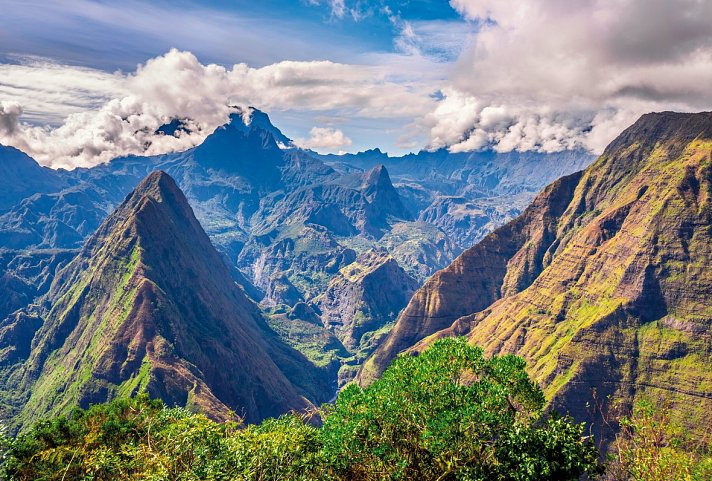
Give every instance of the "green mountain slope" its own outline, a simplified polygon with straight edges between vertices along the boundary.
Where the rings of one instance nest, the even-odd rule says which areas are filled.
[[[280,342],[264,321],[257,308],[237,286],[196,219],[182,192],[166,173],[155,172],[147,177],[87,242],[79,255],[57,275],[47,295],[18,321],[0,327],[0,357],[7,379],[4,386],[16,389],[15,405],[23,406],[16,420],[23,423],[47,414],[63,413],[77,405],[84,406],[144,390],[170,404],[187,405],[221,420],[233,411],[251,421],[310,406],[307,396],[319,402],[319,393],[331,393],[325,374],[313,367],[303,356]],[[26,322],[24,318],[44,320],[34,336],[27,334],[37,322]],[[24,346],[16,340],[20,337],[31,346]],[[30,352],[24,360],[22,352]]]
[[[515,353],[526,357],[531,375],[542,385],[553,406],[595,423],[601,431],[604,423],[587,403],[604,403],[609,395],[626,406],[643,397],[671,403],[678,418],[697,436],[709,431],[712,403],[712,113],[683,114],[667,113],[647,114],[618,137],[589,169],[551,184],[521,217],[492,234],[426,283],[400,317],[392,334],[369,361],[360,376],[364,383],[379,373],[397,353],[417,343],[417,351],[443,336],[464,335],[490,353]]]

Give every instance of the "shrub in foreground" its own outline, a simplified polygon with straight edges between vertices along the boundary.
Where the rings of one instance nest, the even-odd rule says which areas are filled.
[[[245,427],[238,422],[216,423],[201,415],[179,408],[168,408],[144,395],[72,412],[69,416],[38,422],[27,433],[6,441],[7,445],[3,466],[4,480],[31,480],[345,480],[565,480],[596,472],[598,454],[591,439],[583,437],[584,427],[564,417],[542,415],[544,400],[541,390],[526,376],[523,359],[511,355],[485,359],[481,350],[458,339],[441,340],[419,356],[400,356],[380,379],[365,390],[353,385],[341,392],[335,404],[322,408],[323,427],[314,427],[293,414]]]
[[[482,349],[470,346],[464,339],[444,339],[416,357],[400,356],[381,378],[364,390],[354,385],[341,392],[334,406],[328,407],[322,434],[326,463],[338,478],[354,480],[410,479],[424,480],[557,480],[576,479],[584,473],[596,472],[598,453],[591,440],[583,436],[584,426],[557,416],[542,416],[544,397],[540,389],[526,374],[524,360],[510,355],[485,359]]]
[[[647,401],[641,401],[634,408],[632,415],[620,419],[620,430],[616,437],[607,471],[607,480],[614,481],[706,481],[712,479],[712,444],[708,438],[701,441],[689,439],[684,429],[670,419],[670,409],[666,406],[658,407]]]

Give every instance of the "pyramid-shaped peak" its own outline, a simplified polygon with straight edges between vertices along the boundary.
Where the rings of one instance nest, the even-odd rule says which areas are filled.
[[[161,204],[167,203],[185,210],[190,209],[187,199],[172,177],[165,172],[159,170],[151,173],[141,181],[131,194],[130,193],[122,207],[134,210],[138,205],[143,204],[144,200],[149,198]],[[119,210],[123,210],[120,206]]]
[[[161,170],[157,170],[152,172],[143,179],[139,184],[135,190],[149,189],[154,186],[157,187],[164,187],[173,189],[177,189],[177,185],[170,175]]]
[[[365,183],[370,186],[392,186],[391,180],[388,172],[386,168],[383,164],[379,164],[371,169],[365,173],[364,178]]]
[[[210,241],[197,220],[187,199],[172,177],[163,171],[154,171],[141,181],[137,187],[129,194],[118,208],[107,218],[94,235],[90,237],[84,247],[84,252],[93,252],[101,248],[108,238],[117,235],[121,236],[120,232],[131,232],[130,237],[140,238],[142,242],[163,242],[160,240],[171,235],[185,238],[200,239],[200,243],[208,249]]]
[[[180,191],[180,190],[175,181],[171,176],[164,171],[160,170],[152,172],[143,179],[138,185],[135,190],[135,192],[148,193],[152,191]]]
[[[44,313],[45,322],[33,341],[36,347],[27,361],[29,399],[23,410],[26,419],[34,419],[78,405],[83,407],[118,396],[134,394],[140,388],[172,405],[190,405],[219,420],[226,419],[230,411],[243,413],[248,423],[311,406],[291,379],[318,379],[316,371],[297,353],[277,339],[268,328],[258,309],[235,283],[223,261],[195,217],[185,197],[172,178],[164,172],[156,171],[147,176],[89,240],[81,252],[55,279],[46,298],[47,306],[63,306]],[[45,387],[50,392],[64,392],[59,405],[51,398],[33,393],[44,392]],[[44,363],[50,354],[63,360],[59,363]],[[88,379],[77,374],[90,371],[94,377]],[[238,373],[224,366],[241,366]]]
[[[404,206],[397,191],[393,185],[387,170],[385,166],[381,164],[374,167],[362,175],[362,191],[367,199],[371,204],[375,212],[381,219],[382,223],[384,220],[383,215],[391,215],[403,219],[411,219],[412,216]]]

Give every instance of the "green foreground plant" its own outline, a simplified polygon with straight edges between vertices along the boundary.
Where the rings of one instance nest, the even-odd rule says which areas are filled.
[[[684,428],[671,420],[669,406],[657,407],[645,399],[636,405],[631,416],[620,418],[620,430],[615,441],[607,470],[607,479],[611,481],[707,481],[712,479],[712,443],[709,438],[701,440],[693,440],[687,436]]]
[[[544,398],[540,389],[526,376],[524,360],[511,355],[485,359],[481,349],[468,345],[464,339],[443,339],[418,356],[400,356],[380,379],[366,389],[353,385],[341,392],[335,404],[324,407],[319,414],[324,424],[317,428],[294,414],[246,427],[237,422],[217,423],[181,408],[170,408],[144,394],[131,399],[120,399],[35,424],[29,431],[13,439],[5,438],[7,444],[3,468],[4,479],[13,480],[319,480],[565,480],[598,473],[598,453],[591,438],[584,437],[584,426],[555,415],[543,415]]]

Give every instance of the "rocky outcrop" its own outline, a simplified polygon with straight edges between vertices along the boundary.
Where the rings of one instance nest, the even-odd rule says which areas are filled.
[[[11,375],[22,388],[18,394],[26,396],[16,422],[28,422],[44,415],[62,413],[77,405],[84,406],[144,390],[168,403],[191,407],[223,420],[232,410],[251,422],[309,406],[308,396],[320,401],[317,393],[329,393],[329,383],[302,355],[281,343],[265,322],[257,308],[236,284],[196,219],[182,192],[166,173],[156,172],[147,177],[87,242],[79,255],[57,275],[45,297],[28,318],[17,319],[17,330],[8,325],[0,326],[0,349],[17,344],[18,335],[27,340],[33,312],[44,320],[34,335],[27,357]]]
[[[356,257],[355,251],[341,245],[327,229],[318,225],[295,224],[267,234],[251,238],[242,250],[237,260],[258,288],[267,294],[263,302],[267,305],[285,304],[290,306],[302,299],[311,300],[322,292],[327,287],[328,277],[336,273],[342,267],[352,262]]]
[[[471,246],[493,231],[497,227],[513,219],[523,211],[531,199],[528,195],[510,196],[507,202],[500,198],[470,199],[460,196],[440,196],[433,200],[431,204],[420,213],[419,220],[439,227],[453,239],[457,239],[462,246]]]
[[[419,351],[441,336],[464,335],[490,353],[514,353],[525,357],[531,375],[541,384],[553,407],[592,423],[598,435],[606,439],[611,435],[595,407],[607,401],[609,395],[626,408],[641,397],[672,404],[678,420],[692,433],[702,436],[709,427],[708,414],[712,409],[712,228],[712,113],[684,114],[667,113],[647,114],[618,137],[589,169],[551,185],[522,216],[490,235],[425,285],[405,310],[385,346],[374,355],[370,373],[378,372],[395,353],[420,340],[413,349]],[[526,234],[522,240],[514,241],[520,233]]]
[[[353,352],[358,351],[363,342],[364,334],[376,331],[394,321],[399,312],[406,304],[417,287],[417,282],[407,274],[385,250],[371,250],[358,257],[356,261],[342,268],[331,281],[319,304],[322,314],[321,318],[325,327],[336,334],[346,348]]]
[[[265,285],[265,295],[261,302],[264,306],[275,306],[281,304],[289,306],[294,306],[301,301],[301,294],[291,282],[287,276],[283,274],[277,274],[270,277]]]
[[[395,258],[398,263],[407,273],[421,284],[434,273],[450,264],[462,250],[454,240],[439,228],[429,223],[415,221],[413,222],[399,222],[392,225],[391,230],[378,241],[377,246],[385,249]]]

